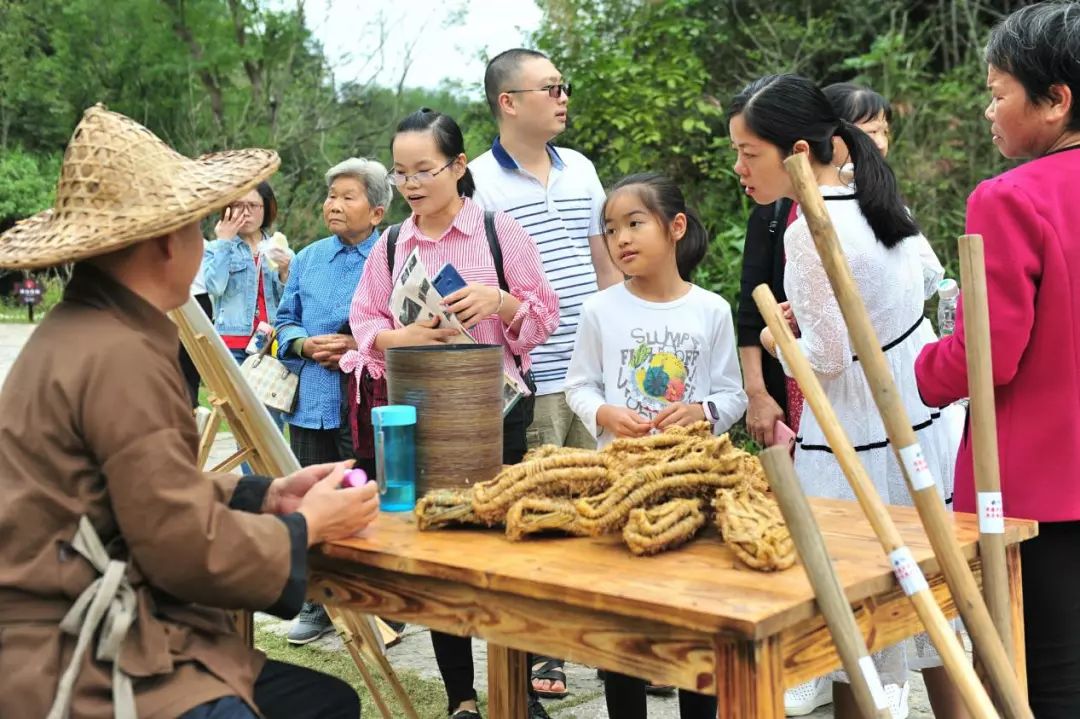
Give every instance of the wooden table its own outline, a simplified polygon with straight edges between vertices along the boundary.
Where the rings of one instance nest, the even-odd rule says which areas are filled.
[[[747,719],[783,717],[783,690],[839,667],[839,660],[803,570],[798,567],[768,575],[742,566],[712,530],[680,549],[651,558],[632,557],[618,536],[598,538],[542,538],[512,544],[497,530],[417,531],[411,515],[382,514],[371,537],[325,545],[312,555],[312,594],[318,601],[489,641],[489,713],[492,719],[524,718],[527,673],[525,649],[719,696],[720,717]],[[914,611],[894,580],[884,555],[861,511],[853,502],[810,499],[838,573],[872,652],[922,631]],[[897,507],[889,510],[948,617],[957,612],[914,509]],[[1017,668],[1024,684],[1024,640],[1018,543],[1037,534],[1036,522],[1009,520],[1006,528]],[[957,513],[954,518],[956,533],[978,579],[976,516]]]

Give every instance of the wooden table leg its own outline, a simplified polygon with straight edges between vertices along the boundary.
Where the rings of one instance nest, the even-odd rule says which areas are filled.
[[[1027,695],[1026,656],[1022,580],[1020,545],[1014,544],[1006,547],[1006,557],[1008,577],[1013,646],[1012,655],[1014,659],[1016,674],[1025,699]]]
[[[488,698],[489,704],[488,713],[491,719],[522,719],[527,716],[528,706],[527,696],[528,688],[528,654],[524,652],[489,643],[488,648]]]
[[[718,715],[720,719],[784,719],[782,656],[779,637],[774,636],[761,640],[754,641],[717,638],[717,679]]]

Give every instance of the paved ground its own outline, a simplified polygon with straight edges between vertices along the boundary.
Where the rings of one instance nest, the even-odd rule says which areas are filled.
[[[555,700],[544,702],[549,712],[555,718],[602,719],[608,716],[603,702],[602,684],[598,681],[594,670],[577,665],[568,665],[567,672],[572,696],[587,701],[560,709],[560,704],[570,703]],[[425,677],[437,679],[438,673],[426,631],[419,627],[408,626],[401,643],[388,651],[390,659],[395,668],[414,671]],[[33,331],[33,326],[20,324],[0,324],[0,383],[2,383],[19,350]],[[912,674],[911,719],[927,719],[932,717],[921,680],[917,674]],[[675,719],[679,716],[676,699],[650,697],[649,702],[649,719]],[[486,648],[482,642],[474,642],[474,656],[476,663],[476,687],[486,687]],[[230,435],[219,437],[211,456],[211,461],[223,459],[235,450]],[[308,649],[298,649],[298,651],[344,651],[338,637],[326,637]],[[261,615],[258,619],[261,627],[270,631],[283,632],[287,630],[287,623]],[[811,714],[812,719],[824,719],[832,716],[831,710],[826,706]]]

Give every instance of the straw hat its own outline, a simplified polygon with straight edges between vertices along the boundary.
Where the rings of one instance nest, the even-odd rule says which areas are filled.
[[[66,150],[57,187],[55,207],[19,223],[0,236],[0,268],[27,269],[41,268],[101,255],[179,229],[238,199],[275,172],[281,162],[275,151],[254,149],[212,153],[193,160],[180,155],[147,129],[124,116],[97,105],[86,110]]]

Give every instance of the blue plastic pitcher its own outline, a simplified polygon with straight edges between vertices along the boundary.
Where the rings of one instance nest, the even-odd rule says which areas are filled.
[[[415,431],[417,419],[416,407],[406,405],[390,405],[372,409],[372,420],[375,444],[376,480],[379,488],[381,510],[391,512],[414,510],[416,499],[416,460]]]

